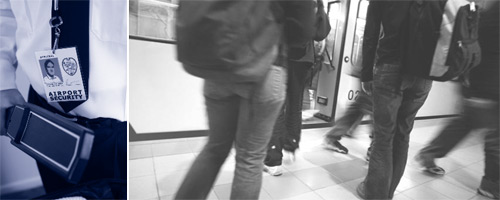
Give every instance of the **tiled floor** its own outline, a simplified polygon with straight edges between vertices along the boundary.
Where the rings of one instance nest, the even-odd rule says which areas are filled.
[[[364,158],[370,141],[368,135],[370,130],[368,125],[362,125],[358,129],[354,138],[348,138],[342,139],[342,143],[349,149],[349,154],[345,155],[325,150],[321,147],[322,139],[328,128],[303,130],[302,135],[301,147],[297,154],[295,163],[285,156],[284,162],[284,175],[277,177],[270,176],[264,173],[263,184],[260,195],[260,199],[319,200],[343,199],[359,199],[354,190],[367,173],[368,165]],[[486,199],[476,194],[476,189],[483,174],[484,163],[482,136],[480,131],[473,133],[445,158],[436,161],[447,170],[446,175],[441,177],[432,177],[424,174],[413,158],[418,151],[434,137],[446,122],[446,119],[416,121],[410,144],[409,159],[405,173],[396,191],[394,199],[399,200],[412,199],[416,200],[443,199]],[[129,174],[130,180],[129,195],[130,199],[155,199],[168,200],[172,198],[188,169],[205,142],[207,137],[191,138],[136,142],[130,142],[130,163]],[[222,169],[208,199],[229,199],[231,184],[234,168],[234,153],[231,154]]]

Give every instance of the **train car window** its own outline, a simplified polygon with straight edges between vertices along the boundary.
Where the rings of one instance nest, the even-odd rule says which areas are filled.
[[[330,32],[326,39],[326,48],[330,54],[330,58],[333,58],[334,55],[335,39],[337,37],[338,29],[338,21],[343,17],[341,12],[340,11],[340,1],[336,1],[332,2],[328,2],[327,15],[328,15],[331,28]]]
[[[161,41],[171,42],[175,41],[175,26],[176,10],[178,6],[178,0],[129,0],[129,33],[131,37],[136,37]]]
[[[362,67],[362,50],[363,36],[365,27],[367,8],[369,3],[367,0],[363,0],[359,2],[358,11],[356,20],[355,33],[351,55],[351,61],[352,65],[359,68]]]

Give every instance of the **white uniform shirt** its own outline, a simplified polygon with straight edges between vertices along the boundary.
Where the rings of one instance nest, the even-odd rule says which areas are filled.
[[[127,0],[90,0],[90,9],[89,46],[90,50],[89,95],[88,100],[73,110],[69,114],[91,118],[104,117],[117,119],[122,121],[126,120],[127,55]],[[51,16],[52,0],[0,0],[0,90],[16,88],[15,77],[16,66],[26,74],[33,88],[41,96],[46,98],[43,85],[44,81],[38,68],[35,52],[51,49],[51,30],[49,23]],[[54,107],[62,111],[58,103],[49,103]],[[67,33],[61,32],[61,37],[72,37]]]
[[[56,86],[60,84],[62,84],[62,82],[59,78],[59,77],[54,75],[54,76],[51,77],[47,75],[44,78],[44,83],[50,87]]]

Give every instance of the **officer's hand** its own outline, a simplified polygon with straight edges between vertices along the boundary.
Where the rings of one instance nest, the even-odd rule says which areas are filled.
[[[0,135],[5,135],[6,133],[6,109],[15,105],[22,105],[26,104],[26,103],[23,97],[17,89],[9,89],[7,90],[1,90],[0,93]]]
[[[370,81],[366,82],[362,82],[361,85],[364,92],[370,96],[372,95],[372,89],[373,81]]]

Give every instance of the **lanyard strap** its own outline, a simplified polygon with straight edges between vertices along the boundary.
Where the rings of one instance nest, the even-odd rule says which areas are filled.
[[[55,53],[55,51],[58,47],[59,38],[61,34],[61,30],[60,30],[59,26],[63,24],[63,21],[59,11],[58,0],[53,0],[53,9],[52,16],[53,16],[49,21],[51,28],[54,28],[54,41],[52,49],[53,53]]]
[[[60,1],[56,0],[53,0],[53,9],[54,11],[58,11],[59,7],[58,6],[58,2]]]
[[[87,95],[87,99],[90,97],[88,85],[89,79],[89,16],[90,0],[53,0],[52,18],[50,24],[52,28],[52,43],[54,54],[59,44],[62,48],[71,47],[76,47],[84,88]],[[59,102],[64,111],[68,112],[85,101],[72,101],[70,102]],[[63,26],[61,26],[63,16],[65,22]],[[65,32],[65,36],[61,36],[61,32]]]

